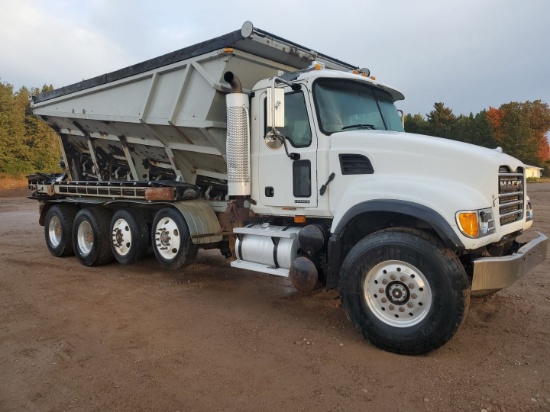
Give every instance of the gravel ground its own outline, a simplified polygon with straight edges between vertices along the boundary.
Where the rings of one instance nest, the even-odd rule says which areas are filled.
[[[108,265],[90,268],[81,266],[75,257],[53,258],[47,250],[38,218],[37,203],[25,198],[26,190],[13,189],[0,194],[0,411],[64,411],[148,410],[171,411],[212,410],[256,411],[261,410],[325,411],[344,410],[407,411],[438,410],[481,411],[517,411],[550,410],[550,301],[549,260],[513,286],[490,297],[473,299],[465,325],[446,346],[425,356],[408,357],[382,352],[362,339],[345,318],[336,292],[319,290],[306,296],[295,292],[287,279],[231,269],[217,251],[199,252],[197,263],[177,273],[162,271],[152,256],[137,266]],[[550,234],[550,184],[528,185],[537,218],[533,229]]]

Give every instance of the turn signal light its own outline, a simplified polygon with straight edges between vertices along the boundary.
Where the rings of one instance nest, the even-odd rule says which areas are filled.
[[[297,224],[301,223],[305,223],[306,221],[306,217],[302,215],[298,215],[294,216],[294,223],[298,223]]]
[[[465,212],[458,214],[458,220],[461,228],[463,232],[467,235],[471,237],[476,237],[479,235],[479,231],[478,216],[476,212]]]

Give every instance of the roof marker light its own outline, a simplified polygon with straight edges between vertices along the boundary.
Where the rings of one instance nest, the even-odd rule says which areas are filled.
[[[321,62],[315,61],[313,61],[311,65],[312,66],[309,66],[310,69],[319,70],[325,69],[325,64]]]

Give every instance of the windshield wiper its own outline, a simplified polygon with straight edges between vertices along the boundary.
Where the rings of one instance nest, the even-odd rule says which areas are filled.
[[[375,130],[375,129],[374,125],[370,124],[352,124],[354,125],[349,125],[342,128],[341,130],[344,130],[352,128],[365,129],[371,129]]]

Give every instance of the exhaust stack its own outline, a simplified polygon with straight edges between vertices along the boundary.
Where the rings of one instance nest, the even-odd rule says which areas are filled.
[[[240,81],[238,77],[234,75],[231,71],[229,71],[224,74],[224,80],[231,85],[232,89],[232,93],[242,93],[242,86]]]
[[[248,95],[242,93],[242,86],[240,80],[231,72],[224,73],[224,80],[230,84],[232,88],[232,93],[226,95],[227,121],[226,156],[228,178],[228,196],[247,196],[251,194],[250,181],[250,149],[249,102]]]

